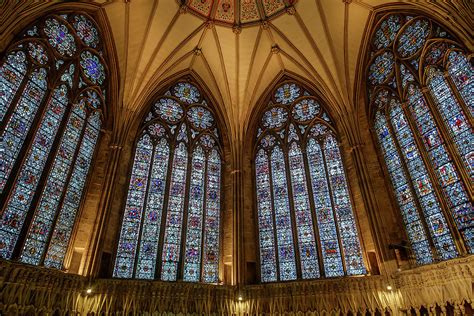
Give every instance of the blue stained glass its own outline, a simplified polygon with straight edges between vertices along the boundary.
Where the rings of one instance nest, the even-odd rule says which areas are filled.
[[[25,52],[20,51],[10,53],[6,58],[6,61],[1,65],[0,70],[0,120],[2,122],[7,110],[11,105],[12,100],[16,93],[26,73],[27,64]]]
[[[375,128],[379,143],[386,162],[388,171],[394,190],[395,195],[400,208],[412,249],[418,263],[425,264],[433,262],[433,256],[429,244],[428,239],[420,218],[418,210],[414,202],[413,194],[408,185],[408,177],[402,168],[401,158],[396,146],[385,116],[378,112],[375,118]]]
[[[306,179],[306,174],[304,168],[303,156],[299,145],[294,141],[290,146],[288,155],[289,167],[293,196],[294,210],[296,217],[296,224],[300,254],[302,275],[303,279],[319,278],[320,274],[319,271],[317,249],[313,227],[313,221],[311,211]]]
[[[45,70],[41,68],[33,72],[25,87],[21,96],[18,102],[14,107],[14,111],[8,120],[0,138],[0,193],[2,192],[16,160],[25,140],[29,130],[32,124],[37,111],[45,95],[47,87],[47,83],[46,79],[47,75]]]
[[[432,184],[427,171],[415,142],[413,134],[409,127],[405,116],[399,102],[393,101],[391,105],[390,114],[392,124],[396,138],[401,148],[403,157],[408,168],[408,171],[412,180],[415,192],[422,206],[422,210],[426,220],[434,225],[428,225],[429,230],[439,256],[444,259],[448,259],[456,257],[457,253],[446,221],[442,213],[441,207],[437,198],[434,192]]]
[[[275,95],[275,99],[277,103],[286,104],[292,103],[294,101],[299,97],[300,97],[302,92],[299,86],[293,83],[286,83],[281,86],[276,90]]]
[[[153,146],[149,135],[143,135],[137,144],[132,172],[122,224],[114,271],[114,277],[127,278],[131,278],[133,274],[134,263],[139,234],[140,225],[144,206],[145,195],[147,187],[149,171],[153,152]]]
[[[457,149],[466,168],[472,179],[474,179],[474,137],[472,127],[468,121],[463,110],[453,94],[445,79],[441,73],[434,70],[435,69],[430,69],[430,78],[428,82],[428,86],[439,111]]]
[[[314,138],[310,138],[308,142],[307,149],[308,164],[310,173],[316,215],[321,243],[325,275],[327,277],[335,277],[344,275],[344,271],[340,248],[337,233],[334,213],[330,195],[328,182],[323,154],[320,144]]]
[[[196,282],[200,280],[201,268],[201,250],[204,207],[205,170],[206,160],[203,149],[199,146],[193,151],[191,166],[190,190],[186,235],[184,261],[184,281]]]
[[[75,53],[77,48],[75,43],[74,38],[69,32],[69,30],[66,25],[53,18],[50,18],[45,21],[45,25],[44,32],[48,38],[49,44],[53,47],[62,55],[72,57]]]
[[[165,281],[175,281],[177,277],[177,273],[178,263],[180,259],[181,235],[183,223],[184,202],[186,194],[186,178],[188,163],[188,155],[186,145],[182,142],[176,146],[173,159],[169,193],[167,214],[163,248],[161,279]]]
[[[459,52],[454,51],[449,54],[448,59],[448,71],[463,99],[469,109],[471,116],[474,116],[474,70],[471,62],[467,59],[465,55]]]
[[[286,122],[288,118],[288,115],[287,110],[281,107],[274,107],[264,113],[262,119],[262,123],[263,127],[268,128],[279,128],[283,126]]]
[[[136,273],[136,277],[142,279],[154,279],[155,274],[161,223],[164,199],[170,149],[166,139],[162,138],[158,142],[154,150],[153,162],[150,179],[144,217],[137,263]]]
[[[89,51],[85,51],[81,53],[81,57],[80,64],[86,77],[94,84],[102,85],[105,80],[105,70],[98,56],[95,55]]]
[[[73,23],[72,24],[75,30],[78,37],[88,46],[93,48],[97,48],[99,43],[99,35],[97,30],[92,22],[88,18],[83,15],[75,15],[73,19]]]
[[[193,107],[188,110],[187,117],[192,126],[198,129],[206,129],[211,127],[214,123],[214,118],[210,111],[209,111],[203,107],[199,106],[194,106],[196,107]]]
[[[175,87],[174,85],[173,91],[174,95],[182,101],[188,103],[188,104],[197,103],[201,97],[199,90],[193,85],[188,83],[178,83]]]
[[[331,187],[337,221],[338,226],[348,275],[360,275],[366,272],[363,261],[361,248],[359,240],[358,231],[355,221],[343,166],[338,144],[333,136],[329,134],[324,143],[324,150],[329,178],[329,182]]]
[[[380,23],[374,35],[373,44],[377,49],[386,48],[393,42],[397,33],[402,26],[401,22],[402,20],[401,16],[397,15],[390,15]]]
[[[402,58],[405,58],[413,55],[418,52],[425,43],[427,39],[430,34],[430,22],[425,19],[415,19],[409,22],[408,22],[404,29],[400,34],[398,38],[396,43],[397,51]]]
[[[446,146],[438,130],[434,119],[419,88],[411,85],[408,90],[408,104],[413,118],[422,136],[424,146],[428,154],[449,205],[457,226],[464,238],[469,249],[472,252],[474,248],[474,240],[466,235],[467,231],[473,228],[474,223],[465,222],[464,218],[470,214],[471,218],[474,218],[473,208],[463,184],[460,180],[458,173],[446,148]],[[460,203],[466,206],[459,208]],[[457,214],[459,210],[462,214]]]
[[[390,52],[384,52],[384,53],[376,57],[372,64],[370,65],[369,70],[368,78],[370,82],[374,85],[385,83],[393,71],[394,65],[394,55]]]
[[[203,260],[203,274],[202,278],[205,283],[218,283],[219,255],[220,215],[220,198],[221,176],[221,160],[218,152],[216,149],[212,149],[208,157],[207,165],[206,186],[206,198],[204,239]]]
[[[261,277],[263,282],[268,282],[277,281],[277,272],[275,248],[275,230],[273,221],[274,215],[272,200],[272,196],[270,184],[270,176],[269,159],[267,153],[261,148],[256,155],[255,167],[257,198],[258,223],[259,231]]]
[[[275,213],[275,222],[277,246],[277,251],[280,269],[279,274],[281,281],[295,280],[297,277],[296,273],[295,252],[292,231],[292,225],[289,200],[284,154],[280,147],[275,147],[271,155],[271,169],[273,193],[273,201]]]
[[[67,249],[77,214],[79,210],[80,204],[84,189],[85,184],[91,163],[101,124],[100,115],[97,111],[88,119],[79,150],[78,155],[74,163],[72,174],[68,184],[62,205],[59,211],[58,219],[55,224],[49,246],[45,256],[44,266],[61,269]]]
[[[0,229],[0,257],[5,258],[10,258],[30,205],[38,183],[50,151],[64,113],[68,101],[67,88],[62,84],[53,91],[53,97],[49,100],[45,114],[35,135],[33,143],[26,156],[25,162],[22,167],[17,180],[9,198],[1,218]]]
[[[51,169],[44,188],[34,214],[32,222],[28,231],[25,243],[20,257],[20,261],[31,264],[38,265],[45,250],[54,220],[65,189],[68,178],[69,171],[74,158],[76,148],[79,142],[86,114],[83,105],[78,104],[74,106],[71,114],[68,120],[65,131],[63,135]]]
[[[320,107],[319,103],[315,100],[311,98],[307,98],[300,101],[293,106],[292,113],[293,118],[297,121],[302,122],[307,122],[315,118],[320,112]]]
[[[29,43],[28,44],[28,51],[31,57],[37,62],[42,65],[45,65],[48,61],[48,57],[46,52],[44,46],[39,44],[36,42],[31,42]]]
[[[171,98],[161,98],[155,103],[154,107],[158,115],[164,120],[170,123],[175,123],[182,119],[183,115],[183,110],[177,101]]]

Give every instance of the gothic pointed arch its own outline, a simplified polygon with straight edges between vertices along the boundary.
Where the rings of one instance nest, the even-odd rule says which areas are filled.
[[[457,257],[462,254],[472,253],[474,244],[473,197],[472,193],[473,159],[472,92],[474,88],[474,72],[472,64],[472,54],[453,33],[440,22],[421,13],[415,12],[400,11],[379,13],[369,37],[367,63],[364,79],[367,85],[368,112],[373,126],[373,135],[378,145],[378,149],[384,163],[384,170],[392,188],[393,196],[401,212],[413,257],[419,265]]]
[[[192,282],[217,283],[219,279],[219,269],[221,242],[222,177],[223,161],[222,137],[213,103],[193,76],[188,75],[167,84],[165,89],[152,98],[152,104],[142,120],[135,143],[134,158],[124,210],[113,273],[114,278],[156,279],[167,281],[182,280]]]
[[[339,145],[339,137],[336,127],[322,98],[315,94],[303,84],[285,75],[277,83],[265,99],[263,109],[257,114],[258,124],[254,141],[254,167],[253,172],[256,202],[260,268],[260,277],[262,282],[288,281],[300,279],[313,279],[365,274],[366,270],[363,260],[362,248],[349,187]]]
[[[110,75],[110,46],[103,36],[105,32],[96,19],[96,14],[60,5],[58,9],[39,17],[21,31],[3,53],[0,63],[0,130],[1,134],[0,209],[0,257],[10,259],[16,259],[25,263],[62,269],[65,257],[80,211],[87,182],[101,129],[105,125],[106,109],[112,94]]]

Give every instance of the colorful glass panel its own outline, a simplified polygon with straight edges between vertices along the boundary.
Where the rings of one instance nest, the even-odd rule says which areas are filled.
[[[304,99],[295,104],[292,110],[292,115],[295,120],[299,122],[307,122],[315,118],[320,112],[320,105],[313,99]]]
[[[54,18],[48,18],[45,22],[44,32],[48,38],[49,44],[53,47],[62,55],[70,57],[74,55],[77,49],[75,41],[73,35],[71,35],[67,26],[63,23]]]
[[[390,111],[390,119],[394,132],[395,137],[399,145],[411,179],[415,194],[418,197],[424,217],[428,224],[428,229],[439,256],[443,259],[448,259],[456,257],[457,253],[445,218],[442,212],[439,200],[435,193],[432,182],[428,175],[428,172],[415,142],[414,136],[399,102],[392,100]]]
[[[272,196],[270,182],[270,171],[268,154],[261,148],[256,155],[255,167],[257,198],[258,223],[259,231],[260,258],[261,274],[261,278],[263,282],[268,282],[277,281],[277,272],[275,246],[274,209],[273,209]]]
[[[6,61],[1,65],[0,70],[0,120],[2,122],[7,110],[11,105],[11,103],[26,73],[27,68],[27,64],[25,52],[20,51],[10,53],[6,58]],[[0,162],[4,159],[0,159]]]
[[[220,211],[221,207],[220,202],[221,197],[220,193],[221,183],[221,160],[218,152],[216,149],[212,149],[208,157],[207,165],[206,184],[206,201],[204,227],[203,270],[203,274],[202,278],[205,283],[218,283],[219,255],[220,219]]]
[[[286,83],[279,87],[276,91],[274,96],[277,103],[286,104],[292,103],[294,101],[299,97],[301,96],[301,90],[299,86],[295,84],[291,83],[292,84]]]
[[[458,151],[464,164],[470,175],[472,180],[474,180],[474,137],[473,130],[464,112],[442,74],[431,69],[430,79],[428,82],[428,86],[431,93],[443,120]]]
[[[281,107],[274,107],[264,113],[262,119],[262,123],[263,127],[268,128],[279,128],[283,126],[286,122],[288,118],[288,115],[287,110]]]
[[[28,50],[29,54],[33,60],[42,65],[45,65],[48,61],[49,59],[46,53],[45,46],[41,45],[36,42],[29,42],[28,45]]]
[[[396,47],[398,54],[403,58],[405,58],[413,55],[419,51],[425,43],[431,31],[430,26],[430,22],[425,19],[415,19],[407,23],[404,29],[399,35],[397,40]]]
[[[416,124],[417,128],[421,135],[426,152],[427,151],[438,180],[441,185],[450,209],[457,226],[463,236],[470,251],[472,252],[474,248],[473,234],[470,233],[474,225],[473,221],[465,220],[470,217],[474,219],[473,207],[463,183],[460,180],[457,169],[452,160],[432,114],[419,88],[410,85],[408,92],[409,109]]]
[[[418,263],[425,264],[433,262],[433,256],[426,232],[419,214],[419,210],[415,202],[414,196],[408,180],[408,176],[402,166],[402,161],[386,119],[384,115],[378,112],[375,118],[375,129],[379,143],[381,149],[386,163],[387,169],[389,175],[394,189],[394,193],[402,214],[408,237],[410,241],[412,249]]]
[[[180,260],[181,236],[183,225],[184,205],[186,193],[186,185],[188,162],[188,154],[186,146],[182,141],[176,147],[173,158],[171,179],[169,193],[167,213],[163,249],[161,279],[165,281],[175,281],[177,277],[178,264]]]
[[[89,116],[77,157],[75,161],[72,173],[57,220],[55,224],[54,228],[44,262],[44,266],[61,269],[63,264],[67,249],[74,225],[79,209],[86,181],[89,171],[94,152],[95,146],[98,139],[101,125],[100,114],[97,112]]]
[[[390,15],[385,19],[381,22],[374,35],[373,43],[376,49],[387,48],[394,40],[397,33],[401,27],[402,18],[398,15]]]
[[[273,195],[273,201],[275,216],[275,223],[278,259],[279,265],[279,279],[282,281],[295,280],[297,277],[296,272],[295,253],[292,229],[292,225],[286,171],[284,155],[280,147],[275,147],[271,155],[271,168]]]
[[[10,258],[30,206],[40,178],[57,132],[68,102],[68,96],[65,84],[54,89],[52,98],[49,101],[46,110],[39,127],[35,134],[32,146],[29,150],[16,182],[13,188],[1,218],[0,235],[0,257],[5,258]]]
[[[316,218],[318,226],[322,252],[322,258],[326,277],[335,277],[344,275],[344,269],[336,226],[335,217],[332,204],[328,181],[326,168],[322,150],[320,145],[313,137],[308,140],[307,151],[308,163],[313,193],[313,197],[315,206]]]
[[[320,274],[319,270],[317,249],[314,230],[307,185],[306,175],[302,153],[299,145],[294,141],[290,146],[288,154],[289,169],[293,196],[294,211],[296,219],[296,225],[300,255],[302,278],[305,279],[319,278]]]
[[[355,221],[348,189],[347,182],[338,145],[336,140],[332,135],[328,135],[324,143],[324,152],[332,195],[342,247],[343,251],[348,275],[360,275],[366,272],[363,261],[361,248],[358,234],[358,230]]]
[[[153,151],[152,141],[148,135],[143,135],[137,144],[130,182],[128,191],[126,204],[122,224],[114,271],[114,277],[131,278],[133,274],[136,250],[139,236],[140,227],[148,181],[149,172]]]
[[[456,87],[460,93],[470,112],[471,116],[474,116],[474,69],[470,61],[466,57],[465,55],[459,52],[454,51],[449,54],[448,59],[448,70],[454,83]]]
[[[144,216],[137,262],[136,277],[142,279],[154,279],[155,274],[158,250],[158,245],[161,227],[162,211],[163,207],[170,149],[168,143],[164,137],[157,142],[154,151],[153,162],[150,177]]]
[[[47,178],[46,183],[35,211],[32,222],[28,231],[21,255],[20,260],[26,263],[38,265],[45,250],[49,237],[58,209],[60,203],[62,199],[69,173],[81,135],[86,115],[83,105],[79,104],[74,106],[67,123],[65,132],[64,132],[51,169]]]
[[[32,73],[24,88],[20,98],[17,104],[13,106],[13,112],[8,119],[0,137],[0,193],[3,192],[6,182],[12,170],[31,127],[36,114],[44,98],[47,87],[47,74],[45,69],[41,68]]]
[[[183,110],[176,100],[171,98],[161,98],[155,103],[154,107],[158,115],[164,120],[170,123],[176,123],[183,118]]]
[[[105,80],[105,70],[98,56],[89,51],[85,51],[81,53],[81,57],[80,64],[85,75],[93,84],[97,84],[102,85]]]
[[[194,85],[187,83],[179,83],[174,86],[173,91],[174,95],[182,101],[187,103],[190,104],[199,102],[201,95],[199,91]]]
[[[206,160],[203,149],[199,146],[193,152],[191,165],[190,192],[189,203],[187,213],[187,223],[184,260],[184,281],[188,281],[195,282],[199,281],[201,272],[201,250],[204,208],[205,186],[205,176]]]
[[[384,53],[376,57],[372,64],[370,65],[368,78],[370,82],[374,85],[385,83],[389,77],[392,73],[394,68],[394,55],[390,52],[384,52]]]
[[[187,117],[192,126],[198,129],[206,129],[211,127],[214,123],[214,118],[210,111],[200,106],[197,106],[190,108],[187,113]]]
[[[97,48],[99,44],[99,36],[98,32],[93,23],[93,22],[83,15],[75,15],[73,19],[73,23],[72,23],[77,35],[84,43],[86,45],[93,48]]]

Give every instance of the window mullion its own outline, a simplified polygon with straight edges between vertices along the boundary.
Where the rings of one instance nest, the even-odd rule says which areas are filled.
[[[149,191],[152,174],[153,167],[155,158],[155,153],[157,146],[158,140],[153,139],[152,144],[153,142],[153,147],[150,165],[148,172],[147,179],[147,183],[142,208],[140,223],[137,242],[137,248],[134,261],[132,273],[132,277],[135,278],[136,274],[136,270],[138,262],[138,257],[140,254],[141,239],[143,231],[144,219],[146,215],[146,211],[148,200]]]
[[[444,71],[443,75],[446,80],[447,84],[448,85],[455,96],[465,115],[469,122],[470,122],[471,126],[474,126],[474,119],[472,115],[472,113],[469,109],[464,99],[460,93],[448,71]]]
[[[331,202],[331,207],[334,220],[336,229],[336,232],[338,240],[338,244],[344,271],[344,275],[347,275],[347,269],[344,250],[342,246],[342,241],[340,231],[340,224],[335,209],[335,204],[333,192],[332,185],[330,181],[330,176],[328,170],[328,166],[326,158],[326,155],[324,147],[324,140],[321,140],[320,145],[321,151],[321,155],[323,160],[326,177],[326,181],[328,186],[329,194]]]
[[[311,216],[313,219],[313,229],[315,234],[315,238],[318,245],[317,250],[319,259],[318,262],[321,277],[325,277],[326,275],[324,267],[324,258],[322,252],[322,242],[321,242],[317,216],[316,207],[314,203],[314,196],[312,183],[312,178],[309,167],[308,162],[307,151],[307,147],[308,142],[306,140],[304,148],[303,145],[301,149],[303,159],[304,169],[306,176],[306,184],[308,188],[309,201],[311,209]]]
[[[281,280],[280,279],[280,266],[278,241],[276,221],[276,212],[274,200],[273,181],[272,167],[271,160],[272,150],[268,150],[268,157],[267,161],[269,173],[269,184],[270,190],[271,204],[273,212],[272,211],[273,227],[273,234],[274,242],[273,242],[275,253],[275,259],[277,274],[276,272],[277,281]],[[292,225],[293,239],[295,236],[294,229],[295,225]],[[299,256],[300,255],[296,255],[298,261]],[[297,276],[298,274],[298,267],[297,269]],[[289,197],[288,195],[289,200],[291,200]],[[288,182],[287,185],[288,188]],[[293,215],[292,218],[293,221]]]
[[[12,258],[18,258],[25,243],[35,212],[34,212],[47,182],[47,178],[53,167],[54,163],[53,163],[60,145],[62,137],[66,129],[67,122],[72,113],[73,106],[69,100],[68,103],[65,107],[65,111],[62,117],[62,120],[57,131],[46,161],[33,196],[30,204],[21,230],[16,245],[12,254]],[[45,106],[42,114],[35,125],[37,125],[45,118],[47,107]],[[38,132],[40,127],[35,126],[35,128],[30,130],[30,132]],[[22,158],[21,164],[18,170],[24,165],[26,156]],[[30,137],[33,138],[28,147],[28,151],[34,141],[34,137]],[[50,96],[52,99],[52,96],[54,89],[50,91]],[[22,147],[27,153],[26,147]],[[17,182],[17,178],[15,176],[15,183]]]
[[[71,161],[70,167],[67,175],[65,175],[66,179],[56,211],[52,223],[48,236],[46,240],[46,245],[40,260],[40,265],[44,263],[44,261],[55,226],[61,209],[63,204],[67,189],[69,183],[74,169],[74,165],[78,155],[87,125],[88,120],[91,115],[90,112],[84,119],[84,123],[81,132],[80,136],[77,142],[76,148],[72,157],[70,161]],[[70,115],[73,115],[73,111],[71,109]],[[67,130],[63,130],[63,134],[64,132]],[[48,174],[49,176],[49,172],[52,170],[49,170]],[[63,136],[61,133],[61,138]]]
[[[23,96],[24,90],[27,84],[30,80],[31,79],[31,75],[33,72],[35,68],[30,65],[29,66],[17,90],[15,95],[10,103],[9,107],[7,109],[3,119],[3,123],[0,126],[0,135],[2,135],[3,134],[5,130],[6,124],[9,120],[17,107],[19,105],[18,103],[21,97]],[[42,103],[44,103],[44,101],[48,98],[44,98]],[[5,62],[4,65],[8,63],[9,62]],[[40,106],[37,108],[41,108],[41,104]]]
[[[451,234],[455,233],[454,234],[454,238],[456,245],[458,251],[462,250],[462,253],[466,251],[461,242],[462,238],[460,235],[454,222],[450,211],[443,194],[440,182],[437,177],[434,170],[430,159],[427,155],[427,151],[422,149],[424,149],[424,145],[420,138],[419,131],[412,119],[411,113],[407,108],[407,103],[402,103],[401,107],[404,114],[407,119],[408,124],[408,128],[413,132],[414,140],[428,173],[429,178],[430,178],[433,185],[433,189],[436,196],[441,205],[440,209],[443,215],[447,221]]]
[[[176,276],[177,280],[184,280],[184,260],[186,244],[186,238],[188,226],[189,200],[191,196],[191,175],[193,170],[193,166],[192,164],[194,156],[194,149],[197,148],[190,144],[187,147],[188,154],[187,157],[187,162],[188,166],[186,171],[186,175],[185,192],[188,194],[185,194],[184,199],[183,210],[181,222],[180,250],[179,255]]]
[[[295,251],[296,263],[296,270],[298,279],[302,279],[302,275],[301,256],[299,248],[300,244],[297,231],[296,211],[294,204],[294,199],[293,201],[294,196],[292,188],[292,181],[290,173],[290,167],[288,154],[289,150],[288,146],[283,152],[284,159],[285,165],[285,169],[287,182],[288,198],[290,206],[290,211],[292,222],[293,242]]]
[[[435,262],[440,257],[434,243],[424,215],[421,211],[422,209],[418,196],[413,185],[413,180],[406,164],[405,157],[399,143],[399,140],[396,134],[392,125],[392,122],[389,118],[387,121],[387,126],[393,138],[394,143],[400,157],[400,161],[405,174],[407,175],[407,184],[412,194],[414,202],[416,206],[419,217],[425,231],[425,234],[429,243],[432,252],[434,257]],[[386,117],[389,115],[384,113]],[[386,112],[388,113],[389,108]]]
[[[171,183],[171,177],[173,168],[173,164],[175,152],[175,148],[176,142],[172,143],[170,139],[169,146],[170,150],[169,153],[168,168],[166,177],[166,181],[164,190],[164,194],[162,211],[160,225],[160,235],[158,239],[158,248],[156,260],[155,279],[161,280],[162,256],[163,254],[164,238],[166,227],[167,210],[169,203],[169,190]]]
[[[424,87],[420,89],[433,116],[438,128],[439,128],[441,135],[444,138],[448,153],[449,153],[452,158],[457,170],[459,173],[463,183],[466,185],[469,196],[471,200],[474,200],[474,193],[473,193],[471,177],[467,173],[465,165],[462,161],[460,155],[461,155],[456,146],[453,139],[450,134],[445,125],[446,124],[440,116],[439,112],[437,109],[436,103],[433,99],[428,87]]]
[[[59,86],[59,84],[52,88],[51,89],[49,83],[43,99],[38,106],[36,114],[26,135],[25,140],[20,149],[13,165],[12,172],[8,177],[5,185],[3,189],[3,197],[0,197],[0,215],[5,209],[6,205],[5,205],[11,193],[20,171],[26,159],[26,155],[34,142],[35,134],[38,130],[42,120],[46,113],[48,106],[47,106],[53,97],[55,89]],[[14,102],[18,103],[23,93],[19,88],[17,94],[11,104]],[[26,80],[22,89],[24,89],[30,78],[26,78],[26,76],[31,76],[33,69],[29,69],[32,71],[27,71],[27,74],[25,75]],[[13,110],[5,116],[4,123],[10,118],[14,111]],[[6,126],[1,125],[0,128],[1,135],[3,135]]]
[[[209,159],[211,148],[207,153],[203,148],[204,152],[205,162],[203,177],[204,186],[204,190],[202,208],[202,218],[201,239],[201,243],[200,274],[200,278],[199,278],[201,282],[203,281],[204,269],[204,260],[203,260],[205,253],[204,255],[205,232],[206,224],[205,226],[206,221],[207,199],[208,181],[207,183],[208,175],[208,169]]]

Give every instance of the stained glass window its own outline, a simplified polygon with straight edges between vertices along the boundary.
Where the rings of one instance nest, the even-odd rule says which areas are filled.
[[[71,14],[47,16],[21,34],[19,42],[14,42],[7,50],[0,64],[0,117],[1,121],[0,138],[0,213],[0,257],[10,259],[14,258],[29,264],[40,265],[62,269],[84,190],[101,125],[103,98],[102,94],[107,82],[107,76],[104,58],[105,54],[100,43],[100,34],[92,19],[84,14]],[[94,65],[80,71],[84,53],[96,58]]]
[[[187,81],[179,81],[171,86],[163,95],[157,98],[144,120],[135,149],[135,153],[117,250],[113,275],[118,278],[158,279],[165,281],[175,281],[179,279],[189,282],[217,283],[219,279],[221,192],[221,171],[222,167],[220,142],[214,114],[197,86]]]
[[[462,237],[462,242],[469,253],[474,252],[474,210],[468,189],[474,173],[473,169],[474,153],[472,146],[474,139],[472,127],[472,86],[473,68],[462,45],[456,43],[455,38],[434,21],[421,16],[415,17],[398,14],[383,16],[374,33],[372,58],[369,62],[367,75],[374,129],[396,199],[400,208],[414,257],[420,265],[456,257],[466,251],[453,241],[458,231]],[[391,56],[389,61],[382,62],[381,56]],[[418,69],[422,69],[421,78]]]
[[[286,81],[280,84],[276,89],[267,107],[262,113],[259,123],[255,161],[256,204],[257,208],[260,252],[261,282],[286,281],[290,280],[365,274],[362,251],[347,181],[332,122],[328,114],[318,100],[299,83]]]

